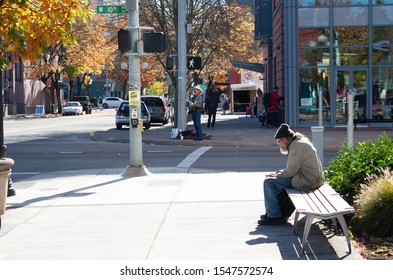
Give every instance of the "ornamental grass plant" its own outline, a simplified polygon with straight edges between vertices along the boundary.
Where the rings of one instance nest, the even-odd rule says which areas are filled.
[[[352,220],[352,229],[356,234],[364,236],[385,237],[393,236],[393,172],[388,169],[382,169],[379,175],[373,174],[368,175],[365,183],[362,183],[359,193],[354,200],[355,214]]]

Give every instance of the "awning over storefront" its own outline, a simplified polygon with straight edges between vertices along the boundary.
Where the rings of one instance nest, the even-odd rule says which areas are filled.
[[[255,83],[248,83],[246,84],[231,84],[231,89],[234,91],[240,91],[253,90],[257,90],[259,86],[263,86]]]
[[[264,73],[264,65],[259,63],[242,62],[236,61],[231,61],[232,65],[237,68],[245,69],[251,71],[260,73]]]

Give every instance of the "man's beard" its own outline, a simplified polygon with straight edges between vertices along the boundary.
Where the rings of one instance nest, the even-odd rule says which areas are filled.
[[[288,151],[287,147],[282,148],[281,146],[280,148],[280,152],[284,155],[288,155]]]

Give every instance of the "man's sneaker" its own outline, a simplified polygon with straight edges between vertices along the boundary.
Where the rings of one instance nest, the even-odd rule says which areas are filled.
[[[267,214],[264,214],[260,216],[260,220],[265,220],[267,218]]]
[[[276,218],[270,218],[265,216],[265,219],[262,219],[258,221],[258,223],[260,226],[269,225],[280,225],[285,223],[286,222],[285,219],[280,217]]]

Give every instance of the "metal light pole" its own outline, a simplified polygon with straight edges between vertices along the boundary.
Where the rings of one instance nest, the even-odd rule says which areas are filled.
[[[183,131],[187,128],[186,102],[186,96],[187,62],[186,37],[186,1],[180,0],[178,2],[178,57],[178,100],[177,107],[178,105],[177,116],[177,127]]]
[[[9,158],[6,158],[6,145],[4,145],[4,135],[3,116],[4,112],[3,107],[3,88],[2,71],[0,71],[0,229],[1,227],[1,215],[4,214],[6,207],[6,199],[8,191],[8,180],[11,172],[11,168],[14,164],[13,160]]]
[[[128,14],[128,28],[131,33],[131,43],[132,48],[129,54],[128,52],[129,68],[129,91],[130,121],[132,124],[133,112],[138,120],[137,127],[130,125],[130,164],[125,172],[122,176],[143,176],[148,174],[148,171],[143,163],[142,156],[142,131],[141,110],[141,102],[140,93],[141,89],[140,66],[140,55],[142,51],[139,38],[139,13],[138,0],[127,0],[126,2]]]

